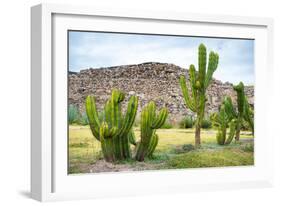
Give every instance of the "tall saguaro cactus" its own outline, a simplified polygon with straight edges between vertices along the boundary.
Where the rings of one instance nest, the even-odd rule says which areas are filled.
[[[125,95],[121,91],[114,89],[112,92],[111,97],[106,103],[104,107],[104,115],[101,121],[99,118],[98,110],[96,109],[95,98],[94,96],[88,96],[86,99],[86,111],[88,118],[90,127],[93,135],[97,140],[101,142],[101,146],[104,157],[106,161],[113,162],[117,160],[130,159],[131,155],[129,143],[134,140],[131,135],[132,129],[133,124],[136,116],[138,104],[138,98],[135,96],[130,97],[127,110],[125,115],[123,117],[121,110],[121,102],[124,101]]]
[[[168,112],[167,108],[162,108],[157,116],[156,111],[156,106],[155,104],[152,100],[148,105],[143,108],[141,114],[141,139],[139,143],[138,143],[136,155],[136,160],[141,161],[143,161],[145,157],[151,157],[157,145],[158,141],[158,136],[156,133],[156,129],[160,128],[165,122],[168,114]]]
[[[200,146],[201,142],[200,133],[202,121],[204,117],[206,97],[206,91],[211,81],[213,74],[217,68],[219,60],[219,55],[212,51],[209,53],[208,66],[207,68],[207,53],[205,45],[200,44],[198,50],[198,66],[199,68],[197,73],[194,65],[190,65],[189,69],[190,91],[187,88],[185,76],[180,76],[180,84],[185,102],[187,107],[197,115],[195,123],[196,130],[195,131],[195,146]],[[191,90],[191,95],[190,93]]]

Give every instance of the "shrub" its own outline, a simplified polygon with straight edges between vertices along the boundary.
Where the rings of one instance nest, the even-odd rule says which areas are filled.
[[[212,123],[209,118],[207,119],[203,119],[201,125],[202,128],[207,129],[211,128],[212,127]]]
[[[191,144],[184,144],[182,147],[182,149],[186,152],[188,152],[193,150],[196,148]]]
[[[174,150],[174,153],[179,154],[180,154],[184,153],[189,152],[195,149],[195,147],[191,144],[185,144],[181,146],[177,146]]]
[[[189,128],[192,128],[193,126],[193,121],[192,117],[186,116],[188,117],[184,117],[181,121],[180,120],[179,127],[183,129]]]
[[[78,123],[79,121],[79,113],[78,108],[74,105],[70,104],[69,106],[68,115],[68,120],[69,124]]]
[[[250,143],[245,145],[241,148],[244,152],[254,152],[254,144]]]
[[[80,124],[83,125],[88,125],[89,123],[88,118],[86,113],[84,112],[81,116],[80,120]]]
[[[169,129],[173,128],[173,127],[172,123],[168,120],[166,120],[166,121],[161,127],[161,129]]]

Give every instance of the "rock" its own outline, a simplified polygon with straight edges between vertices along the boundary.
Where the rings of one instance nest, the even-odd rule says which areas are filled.
[[[126,96],[125,101],[125,106],[130,95],[137,95],[139,98],[139,106],[138,111],[140,112],[142,107],[150,101],[155,101],[158,107],[167,106],[170,112],[169,117],[171,121],[178,121],[187,115],[195,116],[190,110],[186,108],[179,84],[179,76],[184,75],[188,79],[188,70],[172,64],[158,63],[152,62],[135,65],[126,65],[113,67],[93,69],[93,68],[82,70],[77,73],[71,72],[69,75],[69,103],[79,106],[80,113],[85,111],[84,102],[87,95],[92,95],[96,96],[97,109],[103,109],[105,103],[111,93],[112,88],[116,88],[125,92]],[[232,87],[233,85],[228,82],[224,83],[219,80],[213,79],[207,91],[208,100],[206,104],[206,111],[207,115],[217,111],[221,102],[226,95],[230,96],[235,104],[236,98],[236,94]],[[254,105],[254,86],[245,86],[245,92],[251,105]]]

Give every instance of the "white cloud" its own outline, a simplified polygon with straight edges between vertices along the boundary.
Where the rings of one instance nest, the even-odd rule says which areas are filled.
[[[91,67],[95,68],[120,65],[135,64],[152,61],[155,62],[172,63],[185,68],[188,68],[190,64],[197,65],[197,48],[199,43],[202,42],[208,47],[219,53],[220,57],[219,69],[215,72],[214,77],[220,80],[235,83],[242,81],[247,84],[251,84],[254,82],[253,53],[252,42],[248,41],[223,39],[184,37],[169,37],[144,35],[133,35],[90,33],[81,32],[70,38],[70,70],[75,71]]]

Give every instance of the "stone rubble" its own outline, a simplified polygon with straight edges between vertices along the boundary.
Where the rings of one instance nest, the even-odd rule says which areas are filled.
[[[184,74],[188,80],[188,70],[172,64],[151,62],[134,65],[128,65],[104,68],[81,70],[79,73],[69,72],[69,104],[77,105],[81,113],[85,112],[84,102],[87,95],[93,95],[96,97],[97,109],[102,109],[105,102],[108,98],[113,88],[121,89],[126,95],[125,104],[127,105],[128,98],[132,95],[137,95],[139,98],[139,113],[142,107],[152,100],[156,102],[158,108],[164,106],[168,107],[169,111],[169,118],[171,122],[177,122],[187,115],[195,116],[190,110],[186,108],[179,84],[179,76]],[[206,116],[217,111],[224,96],[228,95],[232,98],[234,105],[236,101],[236,95],[231,83],[228,82],[224,83],[213,78],[212,82],[207,91],[208,100],[206,104]],[[245,92],[251,105],[254,106],[254,86],[245,86]],[[122,108],[126,110],[126,106]]]

